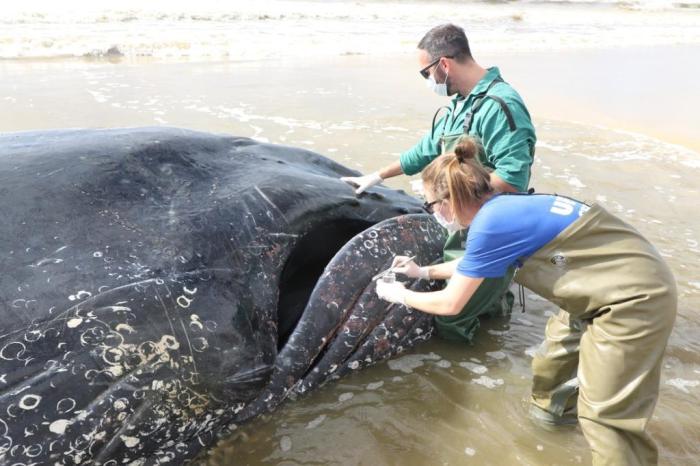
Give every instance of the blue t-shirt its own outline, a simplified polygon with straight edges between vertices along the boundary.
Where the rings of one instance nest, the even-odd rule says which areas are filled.
[[[498,195],[486,202],[481,208],[471,223],[468,234],[465,254],[457,266],[457,271],[464,276],[479,278],[502,277],[510,266],[522,262],[551,240],[588,210],[588,206],[572,199],[550,195]]]

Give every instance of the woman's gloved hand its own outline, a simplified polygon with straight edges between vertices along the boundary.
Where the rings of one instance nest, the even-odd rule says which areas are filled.
[[[405,304],[405,299],[407,291],[403,284],[397,281],[391,282],[386,282],[380,279],[376,283],[376,292],[379,297],[384,300],[392,303]]]
[[[393,272],[401,274],[411,278],[418,278],[420,279],[429,280],[429,272],[427,267],[420,267],[412,260],[406,263],[409,257],[405,256],[395,256],[392,262],[392,268]]]
[[[345,182],[357,188],[355,192],[356,194],[360,194],[372,187],[376,185],[381,183],[383,180],[377,171],[370,174],[362,176],[356,177],[341,177],[340,179]]]

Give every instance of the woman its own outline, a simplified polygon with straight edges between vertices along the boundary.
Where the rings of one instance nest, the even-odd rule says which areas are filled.
[[[422,172],[426,201],[425,206],[448,230],[470,227],[465,256],[457,261],[424,267],[411,262],[395,271],[414,278],[451,279],[445,289],[434,292],[416,292],[406,289],[400,282],[388,283],[377,281],[377,293],[381,298],[436,315],[454,315],[462,309],[484,278],[502,276],[511,265],[518,267],[514,280],[561,307],[562,311],[548,321],[544,343],[533,361],[532,414],[555,424],[565,421],[567,413],[575,413],[592,450],[594,465],[657,464],[657,449],[644,430],[657,400],[662,356],[675,318],[677,301],[674,276],[655,248],[632,227],[597,205],[591,207],[574,200],[553,195],[508,195],[495,193],[489,183],[489,174],[475,160],[479,145],[473,140],[468,140],[456,148],[454,153],[437,158]]]

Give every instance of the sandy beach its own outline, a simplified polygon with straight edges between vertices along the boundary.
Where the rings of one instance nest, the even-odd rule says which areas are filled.
[[[292,18],[304,26],[290,35],[290,43],[279,46],[273,27],[267,36],[245,21],[252,47],[236,46],[247,53],[222,58],[223,45],[206,49],[211,56],[130,54],[141,42],[129,39],[120,49],[123,56],[64,56],[71,47],[81,50],[80,40],[53,38],[53,47],[65,47],[55,56],[20,56],[16,43],[0,35],[0,132],[86,127],[172,126],[252,137],[262,141],[308,148],[365,173],[391,163],[425,133],[435,109],[447,101],[430,93],[419,75],[413,53],[419,33],[451,12],[473,33],[474,56],[484,66],[498,66],[504,77],[521,93],[531,112],[539,136],[532,184],[540,192],[557,192],[604,205],[634,225],[657,246],[676,274],[680,299],[678,320],[667,351],[660,398],[650,429],[660,446],[661,464],[696,464],[700,449],[700,342],[700,245],[700,221],[693,214],[699,193],[700,139],[696,109],[700,108],[700,43],[698,9],[657,12],[655,24],[651,13],[606,5],[572,7],[590,12],[590,19],[542,30],[545,21],[572,15],[554,4],[477,5],[473,23],[469,23],[469,7],[442,2],[413,2],[389,18],[392,2],[365,2],[357,10],[368,22],[347,16],[350,2],[331,2],[331,19],[314,19],[305,3],[307,17]],[[526,314],[516,313],[509,319],[486,321],[473,348],[434,340],[391,362],[368,369],[285,406],[273,416],[251,422],[202,458],[202,464],[260,465],[362,464],[385,465],[461,464],[504,465],[587,464],[590,454],[580,431],[544,432],[528,423],[524,401],[529,391],[531,355],[542,337],[545,320],[557,309],[528,292]],[[409,190],[408,177],[388,181],[389,186]],[[334,27],[340,28],[338,40],[347,46],[329,43]],[[95,47],[106,51],[114,39],[105,32],[106,39]],[[272,2],[256,14],[270,14],[281,2]],[[194,22],[192,37],[206,37]],[[211,28],[225,30],[218,15]],[[288,20],[297,2],[285,5]],[[195,39],[184,49],[195,50]],[[497,17],[497,28],[488,28]],[[185,32],[175,40],[186,41]]]

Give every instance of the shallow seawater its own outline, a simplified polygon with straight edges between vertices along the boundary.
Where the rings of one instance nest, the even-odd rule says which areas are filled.
[[[529,423],[525,412],[530,383],[530,356],[541,340],[546,319],[556,309],[528,291],[525,314],[517,306],[511,318],[485,320],[472,347],[434,339],[392,360],[346,377],[243,426],[202,457],[202,463],[212,465],[450,465],[465,464],[522,465],[587,464],[591,454],[578,428],[549,433]],[[0,130],[13,131],[47,128],[164,125],[249,136],[276,143],[306,147],[366,173],[393,161],[425,132],[433,112],[444,100],[428,95],[421,81],[405,78],[416,73],[411,61],[387,68],[384,61],[353,57],[340,57],[321,64],[282,64],[272,72],[262,63],[166,64],[113,64],[98,62],[0,62],[0,88],[4,89]],[[656,245],[676,273],[680,298],[677,322],[669,344],[662,377],[661,396],[649,429],[659,443],[662,464],[695,464],[700,453],[700,320],[700,219],[697,208],[700,154],[641,134],[576,122],[575,110],[570,120],[541,118],[533,111],[539,139],[532,184],[538,192],[554,192],[602,204],[634,225]],[[389,186],[409,190],[408,177],[388,182]]]
[[[210,453],[208,465],[276,464],[281,465],[350,464],[456,465],[461,464],[525,465],[587,464],[591,461],[587,445],[578,427],[549,433],[529,423],[525,405],[529,391],[531,354],[541,341],[546,320],[557,308],[528,291],[525,314],[517,307],[510,318],[484,320],[473,347],[434,339],[393,360],[336,382],[304,398],[288,403],[275,414],[242,427],[236,434]],[[655,243],[676,274],[680,295],[679,313],[665,358],[660,399],[649,429],[659,444],[662,464],[696,464],[699,451],[700,426],[698,402],[700,391],[700,327],[697,311],[700,300],[698,230],[700,223],[693,212],[697,197],[698,154],[641,135],[569,123],[542,120],[538,124],[540,140],[532,185],[540,192],[557,192],[591,202],[598,202],[630,222]]]

